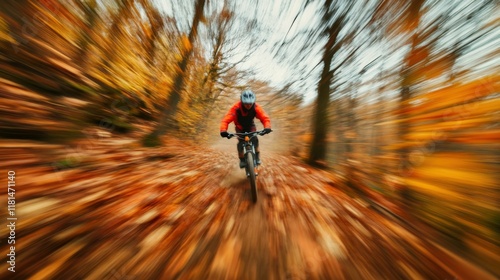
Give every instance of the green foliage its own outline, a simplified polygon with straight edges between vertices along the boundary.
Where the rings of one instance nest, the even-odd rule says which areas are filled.
[[[70,157],[65,157],[65,158],[60,160],[53,163],[53,167],[57,168],[57,170],[62,170],[74,168],[80,166],[81,161],[77,159]]]
[[[153,133],[150,133],[143,137],[141,142],[144,147],[158,147],[162,145],[162,142],[159,136]]]

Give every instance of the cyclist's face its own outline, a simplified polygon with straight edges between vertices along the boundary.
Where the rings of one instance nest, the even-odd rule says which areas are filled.
[[[254,104],[243,104],[246,109],[249,110],[252,106]]]

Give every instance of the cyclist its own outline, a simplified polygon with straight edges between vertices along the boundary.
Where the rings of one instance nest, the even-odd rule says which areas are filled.
[[[220,129],[220,133],[221,137],[229,138],[229,134],[227,130],[230,123],[234,122],[236,131],[237,133],[252,132],[256,131],[256,127],[254,121],[255,116],[260,120],[264,127],[263,133],[267,134],[271,132],[271,124],[270,119],[261,106],[255,103],[256,99],[255,93],[251,90],[247,89],[241,93],[240,100],[233,105],[227,113],[221,122]],[[240,161],[239,167],[243,169],[246,165],[243,152],[243,140],[239,140],[237,146],[238,154]],[[261,164],[259,146],[259,142],[257,137],[253,137],[252,141],[255,147],[257,164]]]

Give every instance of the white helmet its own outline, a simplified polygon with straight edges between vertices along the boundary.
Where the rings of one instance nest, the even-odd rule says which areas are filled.
[[[245,90],[241,93],[241,97],[240,98],[242,103],[245,104],[254,104],[256,100],[256,97],[253,91],[248,89],[246,90]]]

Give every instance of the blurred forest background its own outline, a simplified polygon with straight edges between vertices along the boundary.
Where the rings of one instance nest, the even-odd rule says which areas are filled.
[[[271,136],[276,150],[338,175],[346,192],[391,205],[399,205],[403,215],[423,222],[441,235],[447,247],[462,253],[489,270],[499,273],[500,254],[500,107],[499,6],[497,1],[377,0],[355,1],[227,1],[69,0],[8,0],[0,4],[0,141],[31,140],[64,145],[90,136],[103,137],[116,134],[133,135],[144,146],[169,145],[161,141],[164,134],[191,141],[214,142],[218,137],[218,124],[230,105],[237,100],[242,89],[250,87],[257,93],[257,101],[270,114],[275,132]],[[55,171],[80,164],[76,159],[64,159],[53,164]]]

